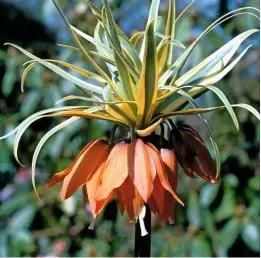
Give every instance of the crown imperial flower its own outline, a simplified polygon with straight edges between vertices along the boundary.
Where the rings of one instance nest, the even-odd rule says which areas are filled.
[[[171,137],[173,146],[178,159],[181,166],[184,170],[187,175],[191,177],[195,177],[194,173],[198,174],[201,177],[207,181],[212,183],[216,183],[219,181],[216,177],[216,168],[213,160],[203,140],[196,130],[191,127],[192,126],[186,125],[182,125],[177,128],[173,129]]]
[[[164,34],[158,32],[158,21],[160,0],[152,0],[149,16],[145,30],[134,34],[131,38],[127,37],[115,22],[107,0],[103,0],[104,7],[100,10],[89,0],[84,0],[97,20],[94,35],[90,36],[72,26],[54,0],[53,1],[72,35],[75,46],[59,45],[80,54],[94,70],[88,70],[61,60],[41,59],[18,46],[10,43],[6,43],[17,49],[30,58],[22,76],[21,87],[23,92],[25,79],[32,68],[38,65],[44,66],[81,89],[85,96],[69,95],[60,100],[59,104],[72,100],[77,100],[88,104],[50,108],[31,115],[12,131],[0,139],[16,134],[14,145],[14,155],[18,162],[18,146],[23,133],[33,122],[45,117],[67,117],[69,118],[46,133],[37,146],[32,159],[32,183],[37,194],[34,178],[36,163],[40,151],[45,142],[55,133],[82,118],[107,120],[129,132],[130,137],[123,139],[117,144],[99,139],[88,143],[67,169],[51,177],[48,187],[63,181],[61,196],[62,200],[69,198],[81,187],[85,199],[89,200],[94,220],[98,217],[105,206],[113,197],[117,196],[119,207],[122,214],[126,211],[131,221],[139,219],[143,236],[146,232],[142,223],[145,215],[145,205],[149,205],[150,209],[162,219],[174,222],[174,207],[176,202],[183,203],[176,193],[178,180],[177,160],[187,175],[194,178],[196,174],[211,183],[217,183],[220,169],[219,151],[216,142],[204,117],[204,113],[221,110],[228,111],[236,128],[240,129],[234,109],[240,107],[248,110],[259,119],[260,115],[254,108],[246,104],[231,104],[223,92],[215,85],[228,74],[252,46],[247,47],[232,60],[244,41],[259,30],[255,29],[247,30],[229,41],[190,70],[181,73],[194,48],[199,44],[201,39],[225,21],[239,15],[251,15],[258,18],[259,11],[251,7],[240,8],[225,15],[215,21],[209,26],[187,47],[177,40],[175,31],[182,14],[176,18],[175,0],[169,0],[169,10]],[[188,115],[198,115],[208,132],[217,159],[215,164],[203,140],[195,129],[187,125],[176,126],[171,119]],[[198,106],[195,99],[210,90],[222,101],[223,105],[203,108]],[[83,39],[94,45],[95,50],[86,49],[82,43]],[[178,48],[184,52],[174,60],[173,51]],[[160,138],[156,133],[159,126],[163,129]],[[169,137],[164,136],[164,128],[167,124]],[[80,78],[70,72],[79,73]],[[101,66],[102,61],[106,67]]]

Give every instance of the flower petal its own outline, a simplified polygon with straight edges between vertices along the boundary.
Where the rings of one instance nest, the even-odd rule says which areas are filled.
[[[155,178],[154,183],[154,189],[155,189],[152,194],[148,202],[149,205],[151,209],[155,214],[159,216],[161,215],[163,210],[163,206],[165,205],[164,200],[166,190],[162,185],[158,176],[158,174]]]
[[[69,169],[70,167],[66,169],[61,172],[54,174],[51,179],[47,184],[48,187],[50,187],[60,182],[69,174],[71,170]]]
[[[94,218],[97,218],[100,214],[104,208],[113,197],[115,192],[113,190],[106,199],[99,201],[97,201],[96,206],[95,215],[94,213]]]
[[[83,199],[87,201],[89,200],[87,190],[86,185],[83,185],[82,187]]]
[[[122,194],[120,191],[117,191],[117,197],[118,203],[117,201],[121,215],[123,216],[123,215],[125,211],[125,207]]]
[[[203,143],[204,143],[203,139],[202,138],[198,132],[193,128],[190,126],[186,124],[183,124],[179,126],[178,129],[178,130],[187,132],[191,134]]]
[[[76,192],[78,188],[87,182],[91,177],[97,169],[101,162],[107,159],[109,152],[109,145],[101,140],[96,140],[84,151],[76,161],[72,168],[71,172],[66,176],[63,183],[62,192],[61,196],[63,201],[68,198]]]
[[[128,176],[120,187],[118,188],[118,192],[121,197],[124,204],[124,206],[129,217],[130,221],[132,221],[135,219],[134,208],[134,202],[135,196],[134,189],[134,185],[132,181],[129,176]]]
[[[141,196],[145,203],[146,202],[147,202],[152,192],[153,188],[154,173],[152,168],[151,165],[150,159],[146,148],[145,145],[141,139],[136,139],[128,145],[128,165],[129,175]]]
[[[83,153],[84,152],[89,148],[92,143],[93,142],[91,142],[87,144],[81,151],[70,165],[66,169],[61,172],[54,174],[51,179],[48,183],[47,186],[50,187],[62,181],[71,171],[74,165],[79,158]]]
[[[176,191],[178,180],[177,161],[175,153],[171,150],[162,148],[160,150],[160,155],[163,161],[165,166],[165,170],[167,173],[167,177],[170,184],[174,192],[175,191]]]
[[[104,161],[99,167],[91,178],[85,185],[87,192],[89,201],[93,215],[94,217],[96,210],[96,205],[98,201],[96,199],[96,192],[98,187],[100,183],[101,177],[104,172],[106,162]]]
[[[134,210],[135,218],[138,219],[140,214],[141,214],[142,211],[144,206],[144,201],[142,197],[136,188],[134,188],[134,197],[135,195],[134,200]]]
[[[164,163],[166,172],[167,172],[167,177],[170,184],[174,192],[177,190],[178,178],[177,161],[175,153],[171,150],[162,148],[160,151],[161,157]],[[174,221],[174,212],[175,200],[172,195],[168,192],[166,190],[164,197],[164,203],[161,217],[166,220],[167,219],[173,223]]]
[[[175,152],[179,163],[182,168],[183,168],[185,173],[189,176],[193,178],[195,178],[193,171],[192,165],[194,154],[192,150],[186,146],[183,140],[182,136],[180,132],[176,132],[172,131],[172,142],[173,148]]]
[[[193,170],[200,176],[204,179],[212,183],[216,183],[219,181],[216,177],[216,169],[215,164],[205,144],[201,142],[198,138],[193,136],[192,134],[183,132],[183,139],[186,145],[193,149],[195,153],[195,156],[192,163],[193,165]]]
[[[83,192],[85,197],[87,195],[90,205],[91,209],[94,219],[96,219],[108,202],[112,199],[114,195],[114,191],[111,192],[105,199],[98,201],[96,199],[96,190],[100,183],[102,174],[104,173],[106,162],[104,161],[99,167],[95,173],[87,183],[83,186]]]
[[[184,206],[184,204],[181,200],[172,189],[168,181],[168,180],[164,166],[164,164],[160,156],[159,152],[154,149],[149,145],[151,144],[147,144],[147,148],[149,153],[149,155],[151,155],[153,159],[157,170],[157,174],[162,185],[166,190],[170,192],[175,199],[181,204]]]
[[[128,144],[124,143],[120,143],[116,145],[115,145],[110,154],[107,161],[104,172],[101,179],[101,184],[97,189],[96,198],[98,201],[104,199],[115,189],[121,186],[125,180],[128,175],[128,154],[127,152],[128,148]]]

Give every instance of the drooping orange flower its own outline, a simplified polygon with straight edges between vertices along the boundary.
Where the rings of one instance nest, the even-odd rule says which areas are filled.
[[[197,131],[190,126],[183,124],[172,130],[172,141],[173,147],[177,156],[179,163],[184,170],[187,175],[191,177],[195,177],[195,173],[207,181],[211,183],[217,183],[218,181],[216,174],[216,168],[213,160],[203,140]]]
[[[174,221],[173,213],[175,200],[183,204],[175,192],[177,185],[177,167],[175,155],[173,151],[168,149],[162,149],[159,151],[152,143],[146,142],[139,138],[128,143],[123,141],[117,144],[113,147],[101,140],[97,140],[88,144],[81,152],[67,169],[54,175],[48,185],[51,186],[63,180],[62,195],[62,200],[67,199],[77,191],[82,186],[84,198],[89,200],[94,219],[96,219],[108,202],[117,194],[119,208],[122,214],[126,211],[131,221],[138,219],[144,206],[148,204],[153,212],[163,219],[166,220]]]

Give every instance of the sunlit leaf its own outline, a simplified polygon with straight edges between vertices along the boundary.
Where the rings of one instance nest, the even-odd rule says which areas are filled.
[[[145,43],[143,64],[142,71],[139,83],[138,94],[138,107],[137,120],[136,124],[138,128],[145,122],[150,120],[152,116],[152,113],[154,110],[157,98],[158,84],[158,65],[156,49],[156,45],[154,31],[154,22],[152,21],[148,26],[146,30],[145,37]]]
[[[80,87],[84,88],[97,93],[100,94],[102,94],[102,88],[98,86],[96,86],[90,83],[88,83],[74,76],[63,70],[59,67],[53,64],[47,62],[37,57],[25,50],[16,45],[9,43],[6,45],[10,45],[17,49],[26,55],[30,58],[40,63],[48,68],[54,72],[58,74],[65,79]]]

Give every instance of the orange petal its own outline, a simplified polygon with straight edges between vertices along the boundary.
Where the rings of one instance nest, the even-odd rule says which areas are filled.
[[[171,150],[162,148],[160,151],[160,155],[164,163],[166,174],[167,172],[167,177],[170,184],[174,192],[175,190],[176,192],[178,180],[177,161],[175,153]]]
[[[125,207],[122,194],[120,191],[117,191],[117,200],[119,201],[117,201],[121,215],[123,216],[123,215],[125,211]]]
[[[155,214],[160,216],[162,213],[164,205],[164,199],[166,190],[162,185],[159,179],[158,175],[157,175],[154,181],[154,189],[155,189],[152,194],[152,195],[149,200],[148,203],[151,209]]]
[[[164,166],[164,164],[160,156],[160,153],[154,149],[148,144],[147,143],[147,148],[149,152],[149,155],[151,155],[154,161],[155,165],[157,169],[157,174],[162,185],[166,190],[170,192],[173,196],[180,204],[184,205],[182,201],[181,200],[172,189],[168,181],[168,180]]]
[[[112,191],[106,199],[99,201],[96,202],[96,207],[94,217],[94,219],[97,218],[104,208],[113,197],[114,195],[114,191]]]
[[[71,170],[68,168],[63,171],[59,173],[54,174],[51,179],[47,184],[48,187],[50,187],[60,182],[69,174]]]
[[[100,184],[101,177],[104,172],[106,161],[104,161],[99,167],[90,180],[86,183],[86,187],[88,195],[89,201],[93,215],[94,217],[96,212],[96,207],[98,202],[96,199],[96,193],[97,189]]]
[[[104,172],[101,179],[101,184],[97,189],[96,197],[97,201],[105,199],[113,190],[121,186],[125,180],[128,175],[128,161],[127,157],[128,144],[124,143],[118,143],[112,150],[108,158]]]
[[[59,173],[54,174],[51,179],[48,183],[47,186],[50,187],[62,181],[71,171],[71,170],[73,167],[75,163],[82,154],[84,152],[89,148],[92,143],[93,142],[89,143],[88,143],[81,151],[74,160],[68,167],[68,168]]]
[[[62,192],[62,201],[68,198],[76,192],[78,188],[87,182],[93,175],[99,166],[103,161],[107,159],[109,152],[109,145],[101,140],[96,140],[84,151],[76,161],[72,168],[71,172],[66,176],[63,183]]]
[[[87,185],[83,185],[82,187],[83,199],[87,201],[89,200],[87,191],[86,186]]]
[[[147,202],[151,194],[153,189],[154,171],[146,148],[145,145],[141,139],[136,139],[128,145],[128,166],[129,174],[133,182],[144,201]]]
[[[174,192],[177,190],[178,179],[177,162],[176,156],[174,152],[171,150],[162,148],[160,151],[160,154],[165,166],[165,168],[167,175],[168,180]],[[167,219],[173,223],[174,223],[174,216],[175,200],[172,195],[168,192],[166,190],[164,197],[164,204],[162,212],[162,217],[164,220],[168,220]]]
[[[134,200],[133,204],[134,202],[134,214],[136,219],[138,219],[139,216],[142,211],[142,210],[144,206],[144,202],[141,196],[136,188],[134,188],[134,196],[135,196]]]
[[[163,209],[162,211],[161,218],[165,220],[170,220],[173,224],[174,220],[174,212],[175,204],[175,200],[171,194],[167,191],[165,192],[164,201]]]
[[[134,210],[134,201],[135,197],[134,188],[135,190],[134,185],[132,181],[129,176],[128,176],[123,183],[118,189],[118,192],[120,195],[124,204],[124,206],[129,217],[130,221],[133,221],[135,217]]]

